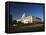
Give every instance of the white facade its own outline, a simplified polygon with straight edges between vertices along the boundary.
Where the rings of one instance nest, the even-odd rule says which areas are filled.
[[[32,16],[27,16],[29,17],[25,17],[25,18],[21,20],[21,22],[26,23],[32,23]]]
[[[29,16],[25,17],[25,18],[21,20],[21,22],[26,23],[33,23],[33,21],[41,22],[39,21],[41,21],[39,17],[39,20],[38,17],[32,16]]]

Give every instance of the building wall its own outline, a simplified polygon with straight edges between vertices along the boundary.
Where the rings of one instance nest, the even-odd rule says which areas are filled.
[[[32,16],[32,19],[33,23],[36,22],[41,22],[42,20],[38,17]]]
[[[32,16],[27,16],[29,17],[25,17],[21,22],[28,24],[26,23],[32,23]]]
[[[40,22],[42,20],[40,18],[33,16],[27,16],[22,19],[20,21],[25,24],[29,23]]]

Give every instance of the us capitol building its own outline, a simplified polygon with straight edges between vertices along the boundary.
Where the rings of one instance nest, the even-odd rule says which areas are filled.
[[[32,23],[36,21],[39,22],[43,21],[38,17],[34,16],[25,16],[25,12],[20,19],[17,19],[17,22],[21,21],[23,23],[27,24],[28,23]]]

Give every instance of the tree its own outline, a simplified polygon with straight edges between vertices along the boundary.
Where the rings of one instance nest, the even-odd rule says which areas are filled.
[[[14,19],[13,24],[17,24],[17,21],[15,20]]]

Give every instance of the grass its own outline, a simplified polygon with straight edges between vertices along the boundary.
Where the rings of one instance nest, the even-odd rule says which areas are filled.
[[[17,23],[15,25],[17,26],[13,26],[13,24],[11,25],[10,26],[10,32],[14,32],[18,31],[19,33],[19,29],[21,32],[21,30],[25,31],[31,31],[29,30],[36,31],[43,31],[44,30],[44,26],[43,28],[44,24],[39,22],[40,23],[29,23],[31,24],[27,23],[29,24]],[[23,30],[23,29],[24,29],[25,30]]]

